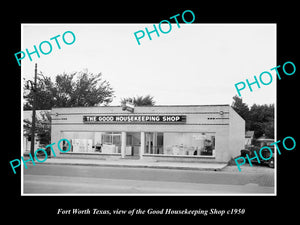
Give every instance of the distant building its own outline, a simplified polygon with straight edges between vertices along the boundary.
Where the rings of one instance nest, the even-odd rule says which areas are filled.
[[[254,131],[246,131],[245,138],[245,146],[249,146],[253,144],[252,143],[254,136]]]
[[[30,151],[31,145],[31,130],[29,130],[23,129],[23,148],[24,152]],[[27,111],[23,111],[23,119],[22,123],[24,120],[28,120],[30,123],[32,120],[32,111],[30,110],[25,110]],[[42,114],[46,112],[51,112],[51,110],[36,110],[36,118],[37,120],[41,120],[42,118]],[[40,143],[39,139],[37,135],[35,135],[35,150],[39,148],[40,144]]]

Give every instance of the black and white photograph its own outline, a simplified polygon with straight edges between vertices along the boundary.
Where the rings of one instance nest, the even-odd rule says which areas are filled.
[[[114,2],[112,7],[101,2],[79,2],[39,3],[28,2],[24,7],[18,4],[9,8],[4,19],[3,65],[5,72],[2,77],[2,107],[3,153],[5,157],[5,187],[4,213],[6,221],[12,222],[14,218],[22,218],[26,223],[32,220],[60,223],[103,223],[121,219],[123,223],[139,220],[161,222],[164,218],[168,223],[179,222],[214,223],[214,218],[226,224],[238,222],[272,223],[280,218],[297,217],[297,207],[291,205],[297,196],[298,153],[297,149],[297,68],[296,47],[297,29],[294,10],[296,6],[287,2],[266,5],[247,2],[233,3],[229,2],[208,4],[200,2],[193,6],[185,2],[168,4],[145,2],[118,4]]]
[[[22,48],[26,54],[20,53],[23,84],[23,136],[23,156],[28,168],[22,168],[22,194],[27,195],[196,195],[276,195],[276,164],[274,160],[276,152],[271,144],[275,141],[276,78],[276,71],[270,69],[276,67],[276,24],[201,24],[185,23],[182,17],[178,25],[167,21],[158,25],[142,24],[22,24]],[[35,117],[35,133],[32,137],[33,112]],[[263,159],[255,158],[255,151],[263,155]],[[270,147],[258,152],[263,145]],[[264,70],[270,72],[261,75]]]

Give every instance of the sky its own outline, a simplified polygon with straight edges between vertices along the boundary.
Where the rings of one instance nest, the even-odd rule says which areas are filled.
[[[120,105],[120,98],[150,95],[154,97],[156,105],[194,105],[231,104],[233,101],[232,97],[237,94],[234,84],[245,80],[254,81],[254,76],[258,77],[264,71],[269,71],[273,76],[273,81],[270,85],[258,87],[253,85],[253,93],[247,88],[241,92],[243,101],[250,106],[254,104],[271,104],[276,102],[276,78],[275,71],[269,70],[276,66],[276,24],[186,24],[182,22],[179,29],[176,24],[172,22],[172,30],[166,34],[159,32],[159,38],[155,32],[151,34],[152,40],[148,38],[147,34],[140,40],[141,44],[139,46],[133,34],[142,29],[146,34],[145,27],[149,30],[153,30],[153,24],[22,24],[21,52],[27,48],[30,52],[34,51],[34,44],[38,49],[40,42],[49,41],[52,45],[52,52],[47,55],[40,54],[40,59],[33,53],[31,62],[27,56],[21,61],[21,68],[22,78],[33,80],[34,72],[34,64],[37,63],[39,72],[51,77],[53,81],[56,75],[66,73],[78,72],[86,70],[92,73],[102,73],[104,79],[110,83],[115,92],[115,97],[111,105]],[[76,40],[72,45],[66,45],[61,38],[66,31],[71,31],[75,34]],[[58,40],[62,49],[58,49],[55,40],[49,39],[60,34]],[[65,35],[67,41],[73,40],[70,36]],[[43,45],[45,51],[47,51],[47,45]],[[168,27],[162,27],[163,30],[168,30]],[[263,80],[268,81],[267,77]]]

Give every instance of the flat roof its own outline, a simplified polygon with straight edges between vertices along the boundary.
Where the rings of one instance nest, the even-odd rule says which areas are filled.
[[[137,107],[207,107],[224,106],[231,106],[228,104],[216,104],[214,105],[156,105],[152,106],[148,105],[142,106],[134,106]],[[99,107],[97,108],[110,107],[123,107],[120,105],[118,106],[82,106],[66,107],[53,107],[52,109],[69,108],[95,108]]]

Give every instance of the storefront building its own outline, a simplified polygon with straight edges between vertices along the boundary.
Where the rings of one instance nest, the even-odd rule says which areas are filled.
[[[245,140],[245,121],[228,105],[192,105],[183,106],[146,106],[136,107],[130,112],[119,106],[87,107],[57,108],[53,108],[51,114],[52,118],[51,137],[51,143],[57,143],[61,139],[67,139],[71,144],[71,149],[66,153],[62,153],[57,148],[55,154],[59,157],[106,158],[123,158],[146,159],[164,160],[226,162],[240,154],[240,150],[244,148]],[[67,143],[63,143],[61,148],[68,148]]]

